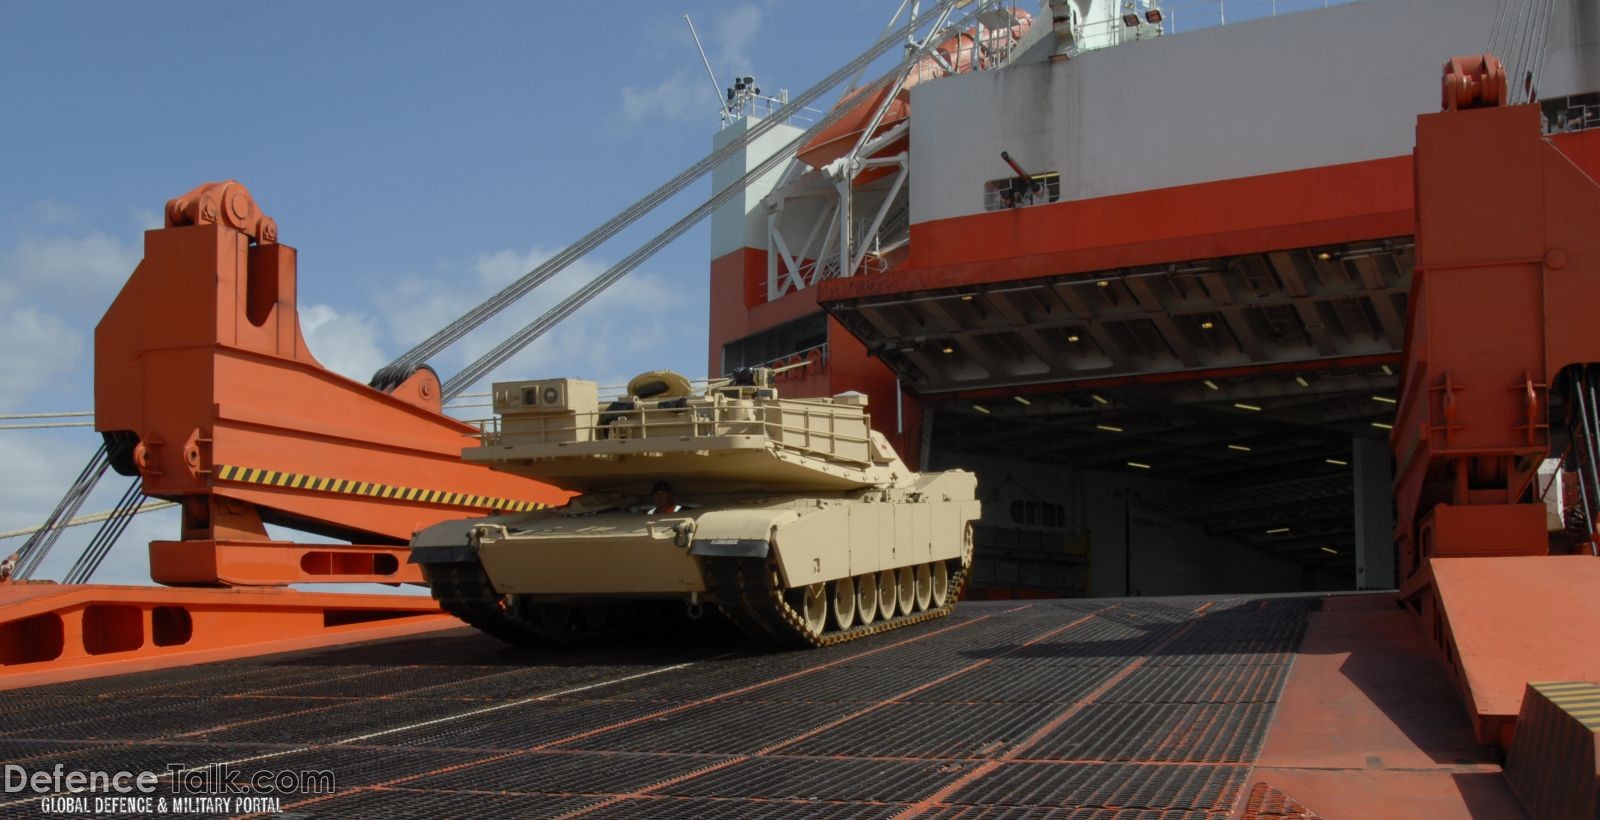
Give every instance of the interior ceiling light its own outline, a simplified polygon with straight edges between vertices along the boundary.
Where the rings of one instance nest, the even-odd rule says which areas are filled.
[[[963,295],[959,298],[963,301],[972,301],[973,296],[969,294]]]
[[[1030,406],[1032,401],[1022,396],[1018,395],[1013,397],[1017,402],[1025,406]]]
[[[1375,395],[1370,397],[1375,401],[1387,404],[1395,404],[1397,403],[1396,399],[1384,396]]]
[[[1118,433],[1123,432],[1123,428],[1118,426],[1103,424],[1097,424],[1096,429],[1108,432],[1113,432]]]
[[[941,351],[945,354],[952,354],[954,350],[953,346],[947,343],[941,347]]]
[[[1097,285],[1102,288],[1105,288],[1110,286],[1109,280],[1102,279],[1097,281]]]
[[[972,409],[978,412],[986,415],[992,413],[989,409],[981,405],[977,404],[973,404]]]
[[[1227,444],[1228,449],[1229,449],[1241,452],[1248,452],[1252,451],[1252,448],[1248,446],[1239,444]]]
[[[1206,387],[1212,390],[1220,390],[1220,388],[1213,380],[1207,379],[1202,382]]]
[[[1210,320],[1205,320],[1200,323],[1200,327],[1205,330],[1210,330],[1215,327],[1214,322]]]
[[[1067,340],[1071,343],[1076,343],[1080,341],[1080,336],[1076,333],[1068,335]]]
[[[1127,461],[1127,466],[1139,469],[1152,469],[1150,464],[1134,461]]]
[[[1110,403],[1109,400],[1097,393],[1091,393],[1091,398],[1098,403],[1102,405],[1106,405]]]
[[[1295,381],[1302,387],[1307,388],[1311,387],[1309,381],[1302,376],[1295,376]]]
[[[1333,258],[1331,253],[1327,251],[1324,251],[1317,254],[1317,259],[1324,261],[1328,261]]]
[[[1384,374],[1392,376],[1393,375],[1393,371],[1389,365],[1382,365],[1381,368]]]
[[[1380,422],[1371,422],[1372,426],[1376,428],[1387,430],[1392,430],[1394,425]]]
[[[1236,408],[1247,411],[1258,412],[1262,410],[1260,406],[1244,403],[1237,402],[1232,405]]]
[[[1290,533],[1291,529],[1290,527],[1279,527],[1266,530],[1266,533],[1270,535]]]
[[[1332,555],[1339,555],[1338,550],[1331,547],[1324,546],[1320,548],[1322,551]]]
[[[1325,459],[1326,463],[1337,466],[1348,466],[1348,461],[1332,458]]]

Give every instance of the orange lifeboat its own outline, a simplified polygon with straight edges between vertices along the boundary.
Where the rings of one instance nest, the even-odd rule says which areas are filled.
[[[925,56],[914,65],[902,86],[888,105],[881,121],[872,134],[875,138],[910,118],[909,94],[912,86],[953,73],[971,72],[980,49],[976,48],[976,30],[962,31],[940,43],[935,49],[935,55]],[[819,169],[847,154],[861,138],[876,110],[880,107],[891,90],[891,86],[880,86],[842,118],[825,129],[800,149],[798,157],[811,167]],[[1032,17],[1026,12],[1016,9],[1009,42],[1019,41],[1031,25]],[[855,184],[864,184],[890,173],[889,168],[874,168],[865,171],[856,177]],[[909,140],[904,136],[877,152],[874,156],[891,156],[905,149]],[[990,43],[1003,34],[1003,30],[985,29],[984,42]],[[842,100],[841,104],[870,91],[865,88],[852,91]],[[983,57],[981,67],[988,67],[988,57]]]

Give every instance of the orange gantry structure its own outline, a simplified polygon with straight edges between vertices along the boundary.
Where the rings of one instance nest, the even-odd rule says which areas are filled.
[[[1527,684],[1540,681],[1600,680],[1600,564],[1593,516],[1581,516],[1584,531],[1570,538],[1552,535],[1545,502],[1558,478],[1578,484],[1571,496],[1593,510],[1596,469],[1594,363],[1600,360],[1600,331],[1592,313],[1600,301],[1600,186],[1564,148],[1543,136],[1537,105],[1504,106],[1506,81],[1498,59],[1487,55],[1447,63],[1443,112],[1419,117],[1415,152],[1417,264],[1410,296],[1400,403],[1390,440],[1396,463],[1395,495],[1402,601],[1414,613],[1450,670],[1472,716],[1479,742],[1509,749]],[[1593,168],[1600,148],[1591,140],[1571,144]],[[1542,464],[1558,457],[1564,462],[1542,485],[1534,482]],[[1567,430],[1550,429],[1558,415]]]
[[[95,666],[182,662],[455,624],[426,596],[308,593],[287,588],[298,583],[421,584],[421,571],[407,560],[410,534],[440,521],[562,503],[569,494],[540,483],[465,463],[459,456],[480,431],[443,413],[440,380],[427,366],[370,387],[323,368],[306,345],[297,310],[296,249],[278,242],[277,228],[241,184],[232,181],[203,185],[167,204],[164,227],[146,233],[144,258],[95,330],[95,426],[107,439],[117,472],[139,477],[145,494],[181,504],[181,538],[150,544],[151,578],[174,589],[24,583],[0,588],[0,687],[31,679],[41,665],[85,674]],[[266,524],[280,525],[349,543],[299,543],[272,539]]]

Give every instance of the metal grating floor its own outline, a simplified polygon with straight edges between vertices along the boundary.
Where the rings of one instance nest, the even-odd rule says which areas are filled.
[[[290,793],[281,800],[285,817],[421,818],[430,817],[868,818],[914,816],[960,820],[1131,818],[1221,818],[1237,807],[1315,598],[969,602],[948,618],[821,651],[772,652],[714,630],[672,641],[653,638],[543,651],[512,650],[469,630],[0,693],[0,757],[30,769],[152,769],[232,761],[242,770],[328,769],[338,778],[334,794]],[[0,817],[39,816],[39,799],[0,794]]]

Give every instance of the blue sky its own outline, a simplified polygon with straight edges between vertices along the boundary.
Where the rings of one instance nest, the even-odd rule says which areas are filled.
[[[894,2],[684,2],[542,3],[279,3],[257,7],[218,3],[13,3],[0,5],[0,181],[0,413],[89,410],[92,327],[141,256],[141,230],[158,225],[163,202],[202,182],[236,177],[278,222],[282,241],[299,248],[302,321],[313,351],[332,368],[358,379],[706,153],[717,124],[716,101],[681,16],[692,14],[721,81],[754,73],[765,90],[801,90],[876,39]],[[500,378],[571,373],[611,384],[641,370],[669,366],[699,377],[705,368],[708,238],[704,226],[687,235],[496,374]],[[0,482],[0,531],[40,522],[98,442],[90,429],[0,431],[7,475]],[[582,266],[434,363],[445,376],[710,194],[704,180],[654,217],[605,246]],[[175,516],[142,516],[95,580],[144,581],[143,540],[176,536]],[[40,576],[56,577],[88,536],[87,526],[66,537]],[[84,511],[110,508],[113,488],[103,488]]]

